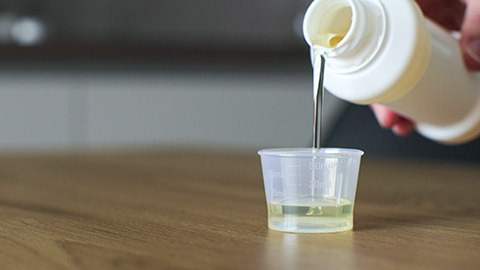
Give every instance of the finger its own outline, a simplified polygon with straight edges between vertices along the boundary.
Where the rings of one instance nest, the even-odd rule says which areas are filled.
[[[480,70],[480,0],[469,0],[467,3],[467,8],[462,28],[462,33],[461,44],[463,49],[463,53],[466,66],[470,69],[475,70]]]
[[[426,16],[440,24],[449,30],[460,30],[462,23],[465,10],[465,5],[457,0],[417,0],[417,2],[425,16]]]
[[[399,117],[399,118],[395,124],[393,125],[392,129],[395,134],[399,136],[405,136],[411,133],[412,130],[414,126],[414,123],[411,121],[403,117]]]
[[[372,104],[370,106],[374,113],[380,125],[384,128],[391,128],[397,121],[399,117],[398,114],[397,114],[388,108],[382,105],[378,104]]]

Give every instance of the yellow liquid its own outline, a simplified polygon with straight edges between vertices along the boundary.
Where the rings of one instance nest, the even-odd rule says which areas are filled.
[[[353,228],[353,203],[347,200],[343,199],[339,201],[333,198],[323,197],[314,199],[308,198],[293,200],[286,200],[269,204],[268,208],[269,228],[280,231],[308,233],[337,232],[349,230]]]
[[[344,33],[324,33],[318,34],[313,37],[312,38],[312,43],[314,46],[318,46],[329,49],[333,48],[339,44],[342,41],[346,34],[346,32]]]

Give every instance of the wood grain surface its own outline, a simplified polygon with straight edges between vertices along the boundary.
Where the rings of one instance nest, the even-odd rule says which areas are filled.
[[[210,153],[173,151],[131,153],[51,154],[12,155],[0,157],[0,269],[275,269],[480,269],[480,164],[445,163],[421,161],[371,160],[366,157],[362,163],[355,210],[355,227],[353,231],[329,234],[300,234],[284,233],[268,230],[266,207],[259,159],[256,154]]]

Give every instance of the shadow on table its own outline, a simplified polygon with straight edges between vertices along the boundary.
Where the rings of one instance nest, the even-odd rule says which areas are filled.
[[[429,216],[406,214],[402,213],[395,216],[361,216],[355,217],[354,223],[354,227],[353,231],[358,232],[374,230],[382,231],[396,228],[400,228],[426,226],[430,224],[434,224],[443,219],[433,216]]]

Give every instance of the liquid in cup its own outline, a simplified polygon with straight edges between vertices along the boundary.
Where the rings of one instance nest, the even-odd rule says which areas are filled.
[[[353,228],[353,216],[354,202],[361,156],[363,155],[363,151],[352,149],[328,148],[315,149],[311,148],[291,148],[287,149],[270,149],[258,151],[261,158],[264,183],[268,208],[268,225],[270,229],[287,232],[310,233],[320,233],[345,231]]]

